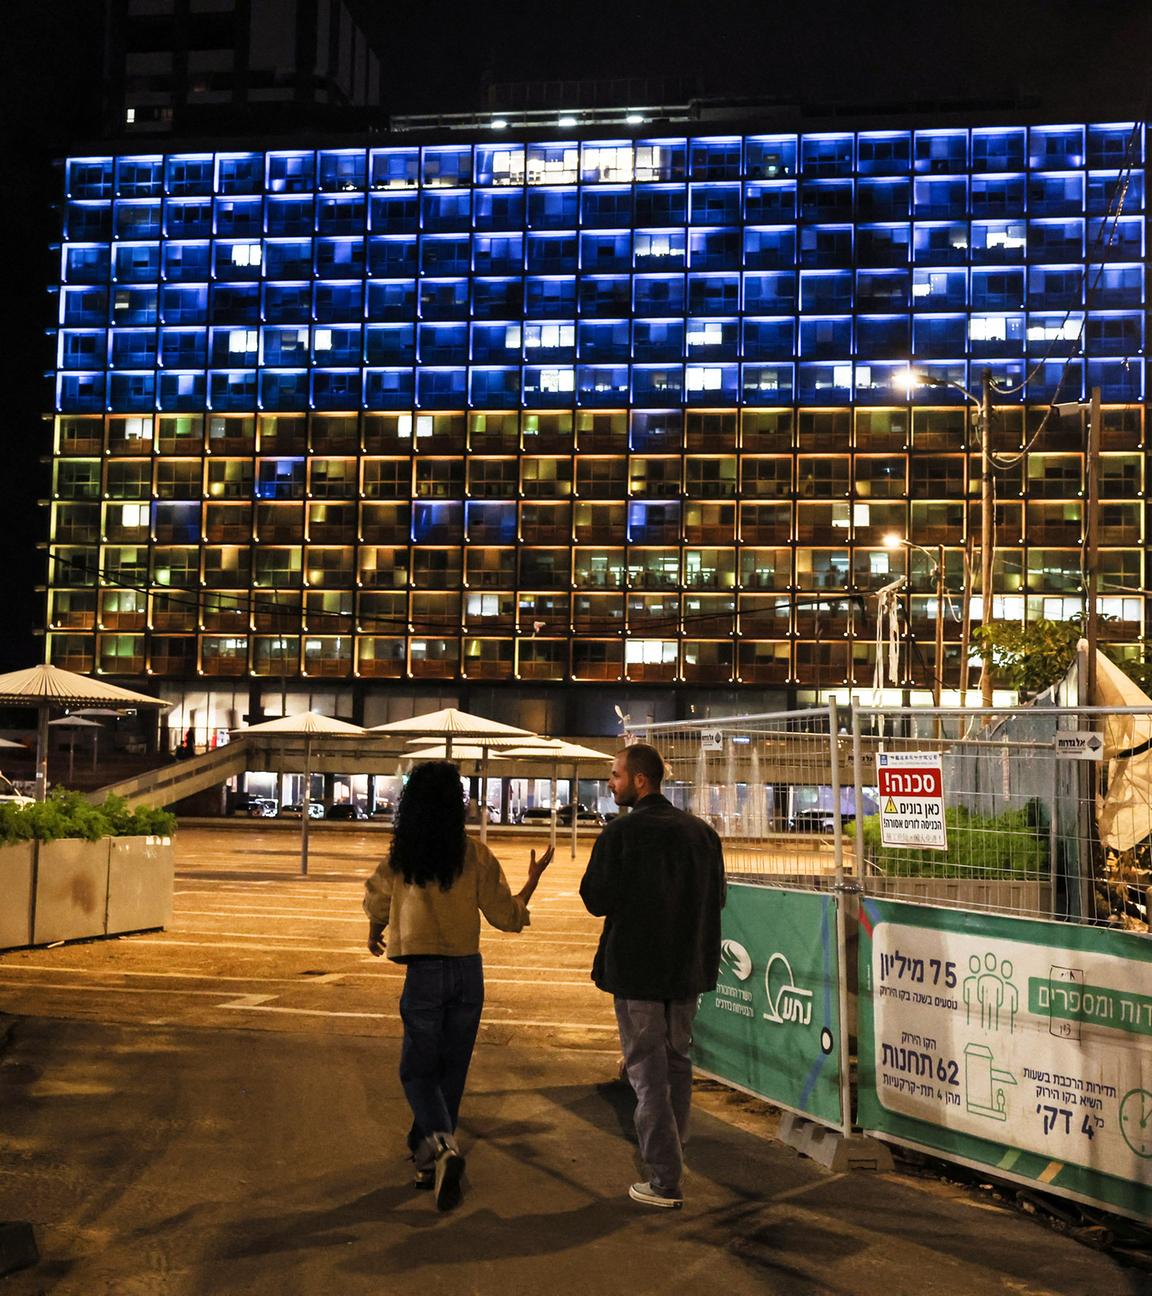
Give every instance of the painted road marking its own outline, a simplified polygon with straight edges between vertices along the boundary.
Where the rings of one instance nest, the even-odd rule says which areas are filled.
[[[71,967],[67,965],[39,964],[35,965],[1,965],[4,972],[47,973],[83,976],[122,977],[198,980],[208,982],[231,982],[293,985],[302,987],[318,984],[336,984],[346,979],[363,980],[403,979],[403,967],[385,964],[374,970],[338,972],[312,976],[298,975],[289,977],[241,976],[181,971],[145,971],[104,968]],[[541,978],[506,978],[485,976],[486,985],[537,986],[545,983],[551,988],[567,988],[594,989],[590,980],[542,982]],[[528,971],[533,969],[515,968],[510,970]]]

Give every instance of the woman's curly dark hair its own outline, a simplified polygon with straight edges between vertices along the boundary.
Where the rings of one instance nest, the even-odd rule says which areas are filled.
[[[449,761],[432,761],[417,766],[410,775],[400,797],[394,817],[389,862],[392,871],[403,875],[405,883],[423,887],[434,880],[443,890],[448,891],[462,872],[466,842],[465,829],[465,801],[458,767]]]

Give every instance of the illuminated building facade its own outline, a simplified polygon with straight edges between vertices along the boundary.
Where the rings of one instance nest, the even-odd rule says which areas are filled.
[[[741,688],[752,705],[778,705],[873,682],[876,590],[906,569],[904,688],[931,688],[936,597],[929,554],[883,546],[888,532],[946,556],[945,684],[957,687],[965,546],[980,541],[980,452],[972,403],[986,369],[995,384],[995,615],[1063,619],[1082,609],[1084,416],[1044,419],[1049,405],[1103,393],[1099,526],[1102,638],[1136,648],[1145,624],[1146,270],[1143,126],[1125,123],[741,134],[619,128],[399,132],[364,146],[75,156],[63,164],[47,633],[50,661],[79,670],[174,681],[375,686],[570,688],[590,702],[653,686],[652,697]]]

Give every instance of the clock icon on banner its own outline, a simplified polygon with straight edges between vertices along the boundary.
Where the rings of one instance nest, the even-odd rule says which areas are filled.
[[[1120,1129],[1126,1143],[1137,1156],[1152,1159],[1152,1092],[1142,1088],[1136,1088],[1125,1094],[1120,1103],[1119,1116]]]

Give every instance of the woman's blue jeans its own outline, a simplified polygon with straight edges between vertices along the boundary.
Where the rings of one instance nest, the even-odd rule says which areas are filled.
[[[460,957],[416,956],[409,960],[400,1006],[404,1029],[399,1076],[414,1118],[407,1142],[413,1154],[433,1135],[454,1133],[483,1006],[484,990],[481,954]]]

